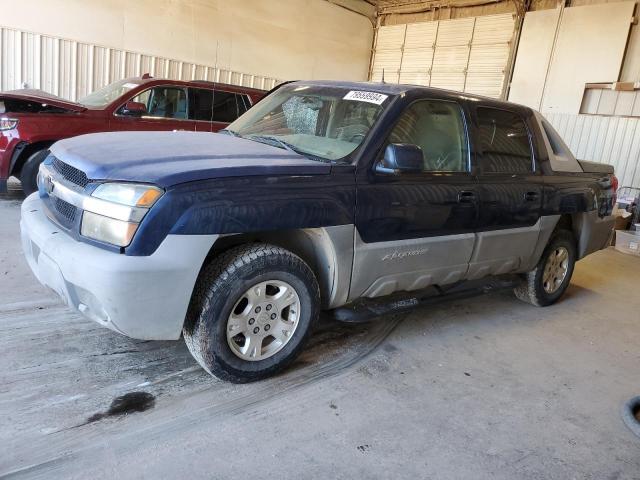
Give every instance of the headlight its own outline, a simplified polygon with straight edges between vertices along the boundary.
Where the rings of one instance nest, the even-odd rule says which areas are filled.
[[[125,247],[129,245],[137,229],[139,224],[135,223],[122,221],[93,213],[88,211],[84,211],[82,219],[81,232],[83,236],[122,247]]]
[[[131,242],[140,222],[148,210],[163,194],[163,190],[154,186],[139,184],[115,183],[105,183],[98,186],[84,202],[84,210],[81,227],[81,235],[103,242],[122,247],[128,246]]]
[[[153,186],[138,184],[116,183],[105,183],[98,186],[92,194],[92,196],[116,203],[133,207],[143,207],[148,208],[152,206],[162,194],[164,192],[157,187]]]
[[[9,130],[17,127],[18,123],[18,121],[19,120],[4,117],[0,118],[0,131]]]

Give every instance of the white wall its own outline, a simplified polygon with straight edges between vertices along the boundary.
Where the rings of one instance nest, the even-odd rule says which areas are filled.
[[[509,99],[539,109],[556,128],[577,158],[613,165],[621,186],[640,187],[640,119],[620,116],[582,115],[578,113],[586,82],[614,82],[620,78],[627,81],[640,80],[638,66],[640,61],[637,31],[630,31],[634,2],[612,2],[581,5],[560,9],[527,12],[516,60]]]
[[[509,99],[539,109],[543,112],[578,114],[586,83],[609,82],[618,81],[624,62],[625,50],[629,36],[635,3],[627,1],[621,2],[528,12],[525,19],[515,64]]]
[[[526,105],[536,109],[540,109],[545,83],[547,78],[549,63],[554,45],[557,26],[559,20],[561,9],[556,8],[529,12],[526,14],[517,51],[509,94],[509,101]]]
[[[634,1],[565,8],[561,16],[560,25],[542,101],[542,112],[578,114],[580,108],[586,83],[613,82],[618,80],[622,66],[635,6]]]
[[[0,26],[75,40],[91,44],[210,66],[217,64],[219,68],[280,79],[340,79],[363,80],[367,78],[373,32],[372,23],[366,18],[323,0],[100,0],[0,0]]]

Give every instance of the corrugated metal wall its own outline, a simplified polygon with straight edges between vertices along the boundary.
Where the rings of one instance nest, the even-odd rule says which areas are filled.
[[[0,90],[10,90],[24,87],[38,88],[71,100],[75,100],[107,84],[120,79],[149,73],[153,76],[181,80],[206,80],[258,88],[269,90],[280,82],[278,79],[217,68],[213,65],[200,65],[179,60],[147,55],[137,52],[133,52],[7,28],[0,26]]]
[[[552,124],[568,145],[576,157],[583,160],[594,161],[613,165],[621,186],[631,186],[640,188],[640,118],[563,114],[547,114],[546,117]]]

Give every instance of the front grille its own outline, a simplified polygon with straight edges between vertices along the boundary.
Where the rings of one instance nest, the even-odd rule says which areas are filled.
[[[54,170],[60,174],[64,179],[70,182],[83,188],[89,183],[88,179],[85,173],[78,169],[67,164],[56,158],[54,158],[52,162],[52,166]]]
[[[55,198],[54,204],[56,211],[70,223],[74,222],[76,215],[77,208],[73,205],[59,198]]]

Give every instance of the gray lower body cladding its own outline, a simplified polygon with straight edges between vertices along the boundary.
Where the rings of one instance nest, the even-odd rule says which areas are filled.
[[[52,288],[71,306],[92,320],[130,337],[142,339],[179,339],[194,285],[204,261],[219,235],[168,235],[152,256],[127,256],[74,240],[48,219],[38,194],[33,194],[23,202],[21,226],[23,248],[28,262],[40,282]],[[434,285],[446,285],[462,280],[474,280],[490,275],[525,272],[533,268],[538,261],[560,217],[556,215],[543,217],[534,225],[529,227],[365,244],[353,224],[300,230],[282,243],[312,262],[324,295],[324,308],[336,308],[362,297],[380,297],[399,291],[415,291]],[[573,217],[580,257],[605,246],[611,231],[612,219],[586,213]]]
[[[180,337],[184,320],[193,289],[203,261],[217,235],[169,235],[153,255],[145,257],[132,257],[101,249],[75,240],[66,234],[46,217],[41,200],[36,193],[28,197],[22,205],[21,232],[24,253],[31,268],[40,282],[51,288],[69,305],[87,317],[106,327],[133,338],[155,340],[176,339]]]
[[[422,289],[432,285],[446,285],[462,280],[475,280],[491,275],[527,272],[534,268],[541,256],[559,220],[561,215],[542,216],[533,226],[463,234],[374,243],[364,243],[354,228],[354,259],[348,300],[353,301],[362,297],[379,297],[403,290],[410,291]],[[613,223],[612,217],[599,218],[596,211],[574,215],[574,229],[578,246],[579,258],[607,246]]]

